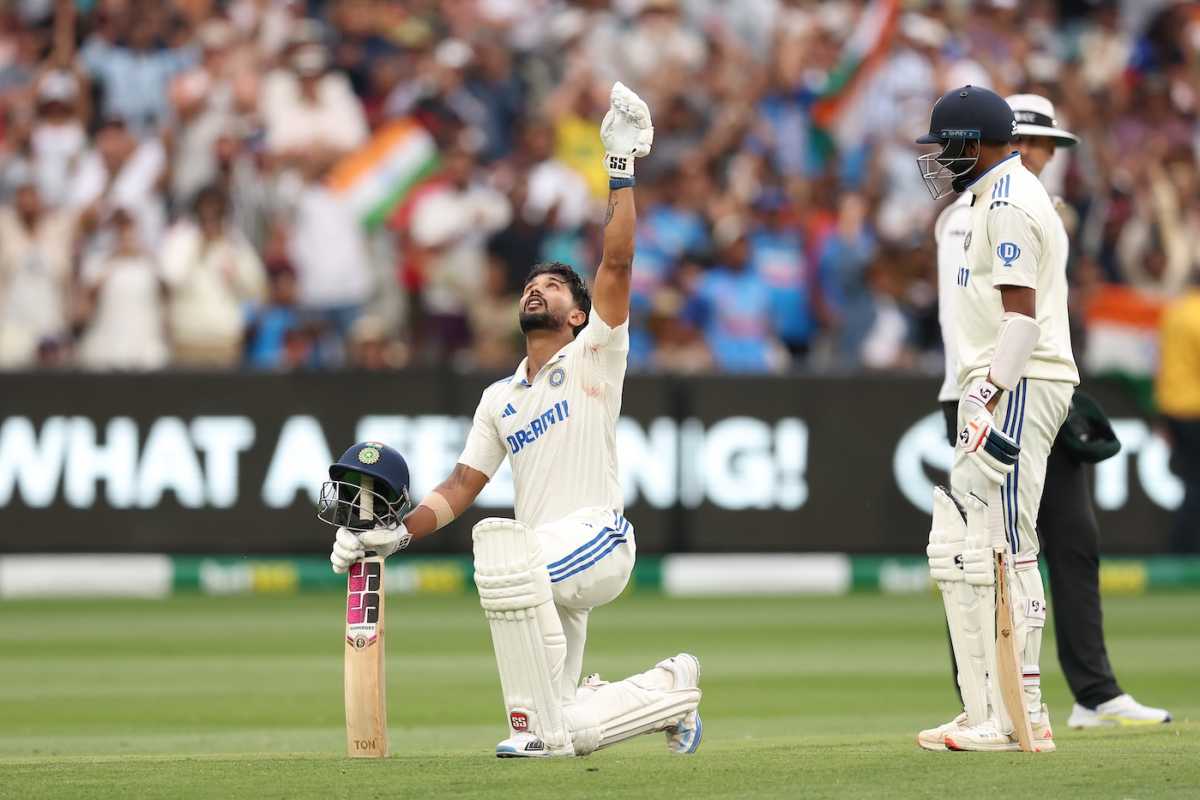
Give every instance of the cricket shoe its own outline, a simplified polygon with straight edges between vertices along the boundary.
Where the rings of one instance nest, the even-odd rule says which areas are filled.
[[[954,751],[999,752],[1020,751],[1020,746],[1015,734],[1005,733],[998,728],[996,721],[992,718],[976,726],[963,728],[946,735],[944,741],[947,749]],[[1034,751],[1041,753],[1052,752],[1056,750],[1047,707],[1043,704],[1038,721],[1031,721]]]
[[[965,711],[950,721],[936,727],[920,731],[917,736],[917,743],[923,749],[931,751],[947,751],[945,740],[946,736],[967,728],[967,715]]]
[[[1093,710],[1076,703],[1068,720],[1068,727],[1075,729],[1124,726],[1143,726],[1167,723],[1173,719],[1167,710],[1145,706],[1139,703],[1128,694],[1122,694],[1099,705]]]
[[[528,732],[517,732],[496,745],[496,757],[501,758],[542,758],[554,755],[536,735]]]
[[[677,724],[665,729],[668,748],[672,752],[680,754],[690,754],[695,752],[700,745],[703,731],[702,721],[697,708],[687,713]],[[675,679],[674,684],[675,688],[698,688],[701,670],[699,660],[694,656],[684,652],[676,656],[660,662],[656,665],[672,672]]]

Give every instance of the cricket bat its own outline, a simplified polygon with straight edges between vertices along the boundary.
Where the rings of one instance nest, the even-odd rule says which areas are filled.
[[[997,681],[1003,703],[1013,726],[1021,751],[1026,752],[1035,752],[1031,724],[1026,707],[1023,688],[1021,663],[1016,650],[1013,617],[1005,553],[999,550],[995,554],[995,586],[996,592],[995,647],[997,665]]]
[[[347,755],[356,758],[383,758],[389,755],[389,747],[386,716],[386,683],[384,653],[384,559],[368,550],[366,556],[351,566],[348,577],[346,612],[344,679]],[[373,520],[373,479],[362,475],[360,486],[359,516],[361,520]]]

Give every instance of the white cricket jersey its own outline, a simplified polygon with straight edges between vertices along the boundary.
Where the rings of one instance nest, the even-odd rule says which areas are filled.
[[[977,178],[967,189],[970,204],[969,231],[964,242],[965,259],[955,277],[951,314],[958,387],[988,374],[1004,309],[998,287],[1006,285],[1034,288],[1036,295],[1036,319],[1042,332],[1022,377],[1079,384],[1079,377],[1072,353],[1067,306],[1068,296],[1066,265],[1069,244],[1064,226],[1050,197],[1038,179],[1021,164],[1019,154],[1014,153]]]
[[[960,270],[965,269],[965,252],[964,243],[970,228],[970,208],[973,195],[969,192],[965,192],[941,212],[935,223],[934,232],[937,256],[938,290],[938,317],[943,344],[945,367],[944,379],[937,398],[939,402],[960,400],[957,372],[958,364],[956,355],[953,325],[953,305],[956,283],[961,276]]]
[[[620,409],[629,346],[628,321],[614,328],[607,325],[593,309],[587,325],[573,341],[562,348],[528,381],[526,375],[527,358],[522,360],[514,374],[484,389],[460,462],[492,477],[506,456],[510,460],[515,490],[515,519],[533,528],[588,507],[601,507],[623,513],[623,495],[618,479],[615,428]]]

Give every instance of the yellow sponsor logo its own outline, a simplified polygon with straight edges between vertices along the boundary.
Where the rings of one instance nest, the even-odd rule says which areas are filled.
[[[1109,595],[1125,594],[1127,595],[1144,593],[1147,582],[1147,572],[1145,563],[1138,561],[1112,562],[1102,563],[1100,570],[1100,589],[1102,594]]]
[[[278,563],[259,563],[251,565],[251,587],[253,592],[267,592],[280,593],[296,591],[299,585],[299,573],[291,562],[280,562]]]
[[[464,590],[463,570],[456,564],[450,564],[435,564],[418,566],[416,570],[416,591],[420,593],[457,594]]]

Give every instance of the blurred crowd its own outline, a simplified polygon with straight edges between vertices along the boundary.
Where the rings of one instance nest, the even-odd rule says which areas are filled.
[[[1058,155],[1042,177],[1066,202],[1077,348],[1087,347],[1089,297],[1115,284],[1164,305],[1194,282],[1200,253],[1200,3],[1145,0],[456,0],[9,0],[0,10],[0,366],[146,370],[164,368],[385,368],[432,363],[509,369],[521,354],[515,307],[524,274],[535,261],[564,260],[588,276],[596,263],[607,183],[598,132],[613,80],[623,80],[649,101],[656,129],[653,155],[638,164],[639,218],[630,367],[681,372],[890,369],[940,371],[932,223],[937,213],[914,164],[932,103],[944,90],[967,83],[1048,96],[1083,144]],[[374,181],[384,202],[366,213],[353,194]],[[418,170],[399,142],[431,142]]]

